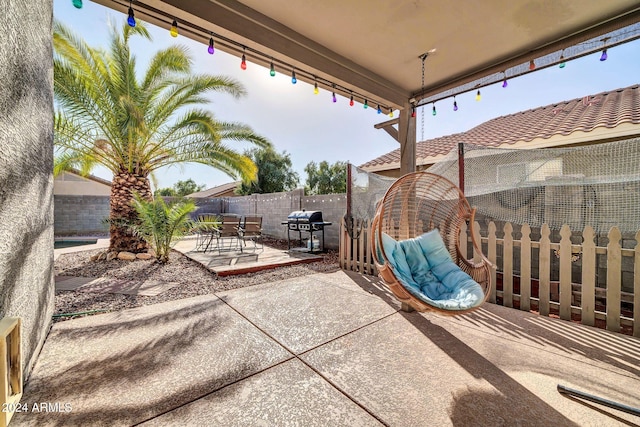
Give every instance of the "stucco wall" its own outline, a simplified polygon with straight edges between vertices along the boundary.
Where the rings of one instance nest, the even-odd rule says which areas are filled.
[[[52,29],[52,2],[48,0],[1,0],[0,5],[0,27],[3,33],[0,47],[0,186],[0,317],[15,316],[22,318],[22,340],[23,364],[27,375],[33,365],[51,324],[53,309],[53,167],[53,78],[51,33]]]

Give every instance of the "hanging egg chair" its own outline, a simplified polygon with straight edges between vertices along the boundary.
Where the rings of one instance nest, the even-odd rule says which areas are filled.
[[[491,263],[482,253],[480,243],[475,240],[473,232],[475,209],[471,208],[464,195],[456,185],[441,176],[426,172],[414,172],[399,178],[388,190],[378,206],[372,223],[370,236],[373,255],[380,276],[398,300],[418,311],[433,311],[448,315],[464,314],[478,308],[486,301],[491,289]],[[468,221],[472,246],[476,255],[475,261],[467,259],[467,255],[460,252],[460,239],[461,225]]]

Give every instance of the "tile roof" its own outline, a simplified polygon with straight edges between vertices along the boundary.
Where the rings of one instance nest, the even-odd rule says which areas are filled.
[[[547,139],[557,135],[569,135],[576,131],[589,132],[596,128],[614,128],[622,123],[640,124],[640,84],[629,87],[553,104],[492,119],[465,132],[436,138],[416,143],[416,155],[418,160],[447,154],[460,142],[492,147],[519,142],[528,142],[538,138]],[[390,152],[361,165],[362,168],[388,165],[390,170],[399,167],[400,157],[400,148]]]
[[[225,193],[236,188],[240,183],[242,181],[237,181],[235,182],[227,183],[198,192],[187,195],[187,197],[195,198],[199,198],[216,197],[221,194]]]

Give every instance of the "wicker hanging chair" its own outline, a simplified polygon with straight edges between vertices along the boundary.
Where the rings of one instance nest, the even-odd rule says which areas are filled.
[[[379,204],[373,221],[370,235],[373,257],[381,277],[398,299],[418,311],[434,311],[449,315],[461,314],[474,310],[487,300],[491,287],[491,263],[481,252],[479,243],[472,237],[475,212],[457,186],[441,176],[426,172],[414,172],[399,178],[388,190]],[[459,241],[461,226],[466,220],[469,224],[471,239],[478,263],[470,260],[460,252]]]

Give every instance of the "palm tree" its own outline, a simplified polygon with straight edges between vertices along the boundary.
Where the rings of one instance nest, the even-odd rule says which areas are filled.
[[[56,106],[54,133],[56,155],[55,174],[72,167],[88,174],[98,163],[113,172],[110,205],[110,250],[139,252],[147,247],[145,242],[123,226],[123,222],[135,220],[137,214],[132,205],[134,193],[146,200],[153,200],[149,177],[158,168],[184,162],[195,162],[208,165],[223,171],[233,178],[254,179],[258,170],[251,159],[228,145],[224,141],[247,141],[261,147],[269,147],[271,143],[244,124],[217,121],[210,112],[195,106],[208,103],[206,92],[219,91],[238,97],[244,94],[242,86],[232,79],[220,76],[191,74],[192,61],[185,46],[173,46],[155,53],[141,79],[137,78],[135,57],[130,53],[129,40],[135,35],[151,40],[150,33],[139,20],[134,28],[124,23],[120,32],[112,26],[108,50],[92,47],[59,22],[54,22],[54,90]]]

